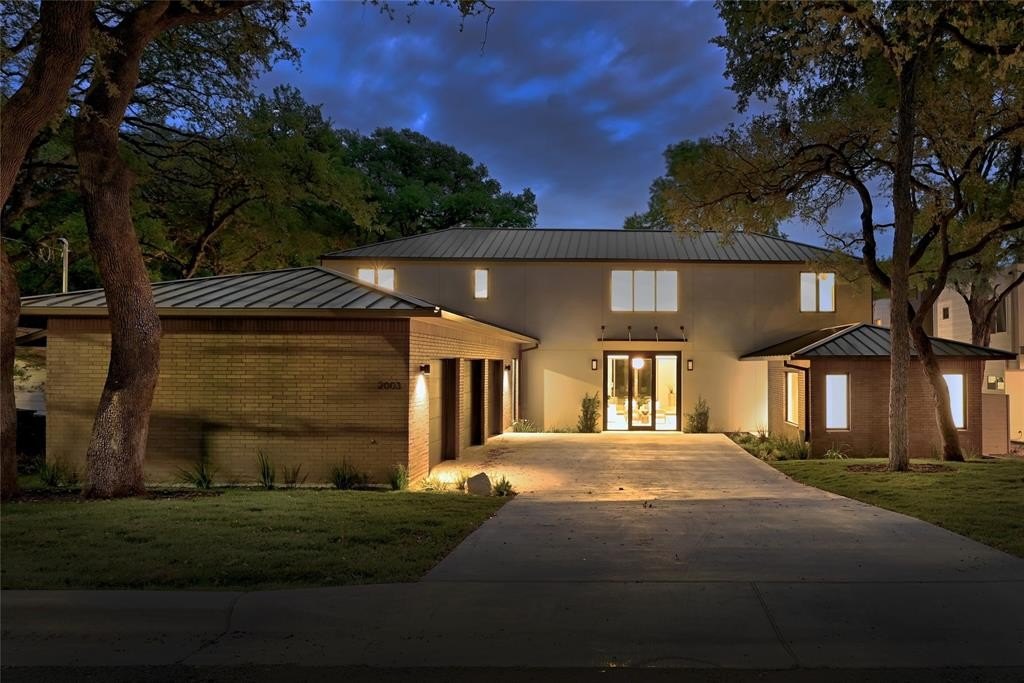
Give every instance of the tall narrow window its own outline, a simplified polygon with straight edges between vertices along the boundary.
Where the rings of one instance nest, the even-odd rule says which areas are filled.
[[[785,418],[786,422],[796,425],[799,421],[799,376],[797,372],[786,372],[786,414]]]
[[[613,311],[629,311],[633,310],[633,276],[632,271],[618,270],[613,270],[611,280],[611,307]]]
[[[965,387],[963,374],[943,374],[948,389],[951,409],[954,424],[957,429],[965,429]]]
[[[676,271],[624,270],[612,270],[611,275],[611,311],[637,311],[642,312],[657,311],[673,312],[678,310],[678,283]]]
[[[377,285],[383,289],[394,290],[395,286],[395,272],[394,268],[381,268],[378,272],[378,276]]]
[[[486,299],[489,295],[489,271],[486,269],[474,269],[474,297],[477,299]]]
[[[800,274],[800,312],[835,312],[835,272],[819,273],[805,272]]]
[[[825,379],[826,429],[844,430],[849,428],[849,397],[848,376],[844,374],[828,374]]]

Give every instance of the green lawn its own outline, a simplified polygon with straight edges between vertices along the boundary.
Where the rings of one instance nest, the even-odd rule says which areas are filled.
[[[847,469],[873,463],[884,463],[881,459],[778,461],[769,463],[795,480],[822,489],[921,519],[1024,558],[1024,462],[1007,460],[975,460],[964,463],[946,463],[953,471],[922,473],[857,472]],[[915,464],[940,464],[935,461],[914,461]]]
[[[321,490],[253,490],[227,489],[215,495],[85,502],[71,495],[65,500],[30,500],[6,503],[0,509],[0,583],[4,589],[37,588],[242,589],[411,581],[419,579],[508,499],[451,494]]]

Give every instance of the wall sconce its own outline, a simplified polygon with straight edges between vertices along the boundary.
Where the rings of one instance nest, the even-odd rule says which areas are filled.
[[[692,359],[688,359],[686,362],[687,371],[693,371],[694,365],[694,364]]]
[[[504,371],[506,372],[510,372],[511,370],[511,364],[505,364],[504,367]]]
[[[598,370],[598,360],[596,359],[592,359],[591,362],[591,370],[594,371]]]
[[[421,364],[419,367],[420,372],[425,375],[429,375],[431,371],[431,367],[430,364]]]

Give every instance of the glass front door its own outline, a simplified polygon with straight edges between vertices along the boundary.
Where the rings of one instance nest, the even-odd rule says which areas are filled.
[[[677,430],[679,422],[678,413],[679,354],[631,353],[608,353],[606,357],[605,379],[605,430]]]

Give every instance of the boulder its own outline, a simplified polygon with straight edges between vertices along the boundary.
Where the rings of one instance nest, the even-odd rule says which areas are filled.
[[[481,472],[469,478],[466,483],[466,489],[468,493],[474,495],[487,496],[491,495],[492,489],[492,485],[490,480],[486,473]]]

